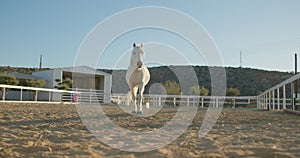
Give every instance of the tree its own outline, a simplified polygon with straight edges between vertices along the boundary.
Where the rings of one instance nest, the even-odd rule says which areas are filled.
[[[207,89],[203,86],[196,85],[198,86],[194,86],[190,87],[190,92],[189,90],[190,95],[203,96],[207,96],[209,94],[209,90]]]
[[[240,92],[238,88],[228,88],[226,91],[226,96],[239,96],[240,94]],[[236,99],[228,99],[229,102],[232,107],[234,108],[233,102],[234,104],[235,100]]]
[[[171,81],[169,80],[165,82],[164,85],[167,95],[179,95],[181,94],[181,90],[180,85],[175,81]],[[169,100],[169,99],[173,100],[173,105],[176,106],[176,99],[175,97],[173,98],[166,99]]]
[[[46,81],[44,80],[29,80],[28,82],[27,80],[27,85],[31,87],[37,87],[41,88],[44,87],[45,83],[46,85]]]
[[[53,87],[58,89],[61,90],[68,90],[72,85],[72,80],[70,78],[66,78],[62,80],[61,79],[57,79],[54,81],[58,82],[57,86]],[[63,91],[61,94],[62,98],[64,95]]]
[[[228,88],[226,91],[226,96],[239,96],[240,94],[240,92],[238,88]]]
[[[0,74],[0,84],[11,85],[18,85],[19,81],[15,78],[15,76],[5,73],[1,73],[3,74]],[[5,95],[7,95],[7,90],[5,93],[4,88],[1,88],[2,100],[5,100]]]
[[[192,95],[194,95],[207,96],[209,94],[209,90],[207,89],[203,86],[197,86],[199,85],[195,86],[194,86],[190,88],[190,92],[188,92]]]
[[[58,82],[57,86],[53,87],[61,90],[67,90],[71,87],[72,83],[72,80],[69,78],[68,78],[61,80],[62,79],[57,79],[54,81]]]
[[[171,81],[169,80],[165,82],[164,85],[166,92],[168,95],[177,95],[181,94],[181,90],[180,85],[175,81]]]
[[[15,78],[15,76],[5,73],[1,74],[0,75],[0,84],[13,85],[18,85],[19,81]]]
[[[46,82],[45,80],[29,80],[28,82],[27,80],[27,85],[30,87],[36,87],[40,88],[45,87],[43,86],[47,83]],[[38,92],[40,91],[35,90],[37,91],[31,91],[33,90],[30,91],[31,93],[34,97],[34,101],[37,101]]]

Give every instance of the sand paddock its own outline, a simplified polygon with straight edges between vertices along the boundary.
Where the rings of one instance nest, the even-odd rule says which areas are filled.
[[[221,116],[211,131],[203,138],[198,137],[199,126],[207,110],[199,109],[192,123],[189,127],[181,136],[171,143],[163,148],[148,152],[131,153],[114,149],[102,143],[89,132],[82,122],[78,114],[74,105],[68,104],[32,104],[0,103],[0,157],[106,157],[300,157],[300,117],[280,111],[233,110],[229,109],[223,109]],[[166,107],[161,109],[146,126],[142,123],[148,119],[144,118],[128,115],[117,106],[105,105],[103,107],[108,114],[111,114],[111,119],[122,127],[130,126],[131,130],[138,128],[144,129],[163,126],[168,120],[174,116],[177,108]]]

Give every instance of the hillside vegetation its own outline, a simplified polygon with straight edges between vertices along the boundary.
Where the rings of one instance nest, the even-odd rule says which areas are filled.
[[[226,74],[227,88],[238,88],[240,91],[240,95],[245,96],[256,95],[265,90],[279,83],[292,76],[294,74],[286,72],[270,71],[255,69],[245,68],[241,68],[225,67]],[[151,79],[149,83],[146,87],[145,93],[148,93],[149,87],[155,83],[159,83],[163,84],[167,81],[175,81],[179,84],[179,78],[187,83],[191,81],[190,73],[195,73],[198,79],[199,86],[203,86],[211,92],[211,85],[210,72],[207,66],[162,66],[158,67],[153,67],[149,69],[151,75]],[[112,85],[112,93],[128,93],[128,88],[127,84],[125,80],[125,76],[126,70],[101,70],[112,74],[113,78]],[[13,72],[15,71],[18,72],[30,74],[33,72],[40,71],[38,68],[20,68],[16,67],[2,66],[0,69],[0,73]],[[189,88],[196,85],[181,85],[182,90],[185,94],[189,93]],[[44,68],[41,70],[47,70],[50,68]],[[186,89],[183,88],[186,87]]]
[[[40,69],[38,68],[34,68],[18,67],[2,66],[0,66],[0,73],[3,73],[16,72],[28,74],[32,74],[30,73],[44,70],[48,70],[51,68],[44,68]]]
[[[256,95],[273,86],[285,80],[294,74],[286,72],[270,71],[260,70],[256,69],[244,68],[239,68],[225,67],[226,74],[227,88],[238,88],[240,91],[240,95],[245,96],[249,96]],[[153,67],[149,69],[151,75],[151,79],[149,83],[146,87],[145,94],[151,85],[155,83],[160,83],[162,84],[169,80],[179,82],[177,76],[180,76],[181,79],[187,81],[191,80],[189,73],[194,73],[191,70],[190,66],[163,66],[159,67]],[[126,70],[111,70],[109,71],[105,70],[113,75],[112,93],[127,93],[128,89],[125,79]],[[197,76],[198,80],[198,84],[207,88],[211,93],[211,82],[209,68],[205,66],[193,66],[194,71]],[[191,87],[187,87],[188,90]],[[183,92],[187,94],[189,92]]]

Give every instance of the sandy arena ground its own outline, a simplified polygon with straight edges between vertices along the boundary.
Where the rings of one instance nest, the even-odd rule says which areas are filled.
[[[222,157],[300,157],[300,116],[293,115],[280,111],[230,110],[232,109],[223,109],[222,114],[213,128],[204,138],[198,138],[199,127],[207,110],[199,109],[192,123],[189,127],[181,136],[171,143],[163,148],[148,152],[140,152],[136,153],[117,150],[101,142],[89,132],[81,120],[74,105],[68,104],[32,104],[0,103],[0,157],[132,157]],[[153,127],[158,128],[162,126],[173,117],[176,112],[176,108],[168,107],[162,108],[160,112],[151,117],[138,117],[130,115],[121,110],[118,106],[108,105],[103,106],[103,108],[113,121],[123,127],[132,130],[140,129],[145,130]],[[152,118],[150,123],[148,118]]]

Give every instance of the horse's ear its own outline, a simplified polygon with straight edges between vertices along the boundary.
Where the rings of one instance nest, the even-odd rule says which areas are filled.
[[[143,48],[143,44],[141,43],[140,47]]]
[[[136,47],[136,44],[134,42],[133,47]]]

